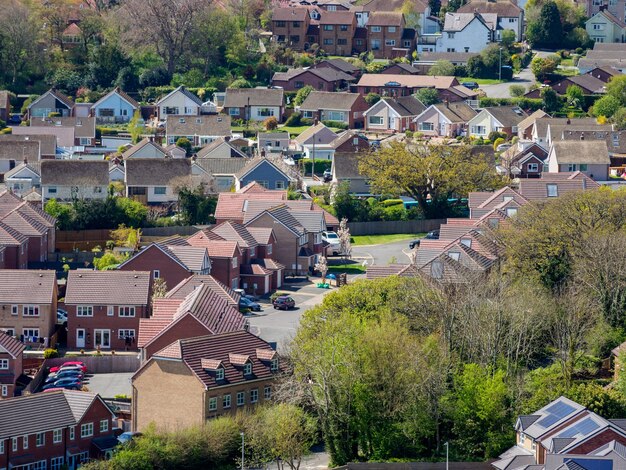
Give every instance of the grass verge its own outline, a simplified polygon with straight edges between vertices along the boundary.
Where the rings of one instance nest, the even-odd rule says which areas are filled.
[[[354,263],[353,264],[349,264],[333,265],[329,266],[328,273],[338,274],[342,273],[351,274],[364,274],[366,271],[366,267],[361,265],[362,264]]]
[[[420,238],[424,237],[426,233],[419,233],[417,234],[394,234],[376,235],[354,236],[351,237],[352,245],[354,246],[373,245],[389,243],[405,240]]]

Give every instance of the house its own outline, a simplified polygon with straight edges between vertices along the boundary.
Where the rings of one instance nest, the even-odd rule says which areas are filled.
[[[161,158],[156,159],[150,158],[132,158],[125,161],[125,174],[126,196],[136,199],[145,204],[158,204],[174,202],[178,200],[178,188],[190,184],[192,175],[191,170],[191,160],[187,159]]]
[[[174,287],[165,297],[154,300],[152,317],[140,320],[138,343],[142,363],[146,362],[156,353],[176,340],[208,335],[215,335],[247,329],[247,321],[239,310],[240,295],[220,283],[210,276],[196,276],[187,279]]]
[[[0,269],[0,302],[2,306],[0,313],[0,334],[4,333],[17,339],[22,343],[38,348],[46,347],[52,343],[51,339],[55,331],[57,302],[57,285],[56,274],[54,270]]]
[[[136,333],[139,327],[139,318],[148,318],[151,289],[151,273],[144,271],[132,271],[110,270],[106,271],[72,270],[68,274],[65,304],[68,314],[67,345],[69,349],[137,350]]]
[[[626,41],[626,23],[622,20],[621,20],[608,10],[604,9],[597,12],[585,22],[585,28],[591,40],[601,43],[622,43]]]
[[[302,51],[312,44],[307,43],[305,39],[310,25],[310,17],[307,8],[279,7],[273,9],[272,16],[272,40],[280,44],[284,44],[293,50]]]
[[[21,141],[14,140],[12,141],[0,141],[0,173],[6,173],[12,169],[23,160],[37,162],[40,160],[40,146],[39,142],[33,141]]]
[[[320,45],[328,54],[333,55],[347,56],[352,54],[353,48],[352,43],[357,25],[356,18],[354,11],[323,11],[319,21],[320,29],[319,33],[320,39]]]
[[[457,12],[446,12],[441,38],[437,46],[439,51],[451,52],[479,53],[489,44],[495,41],[496,37],[496,25],[495,18],[491,15],[484,15],[472,12],[470,13]]]
[[[416,130],[426,136],[447,137],[454,138],[467,132],[467,123],[476,116],[477,112],[471,107],[464,102],[446,102],[434,104],[430,106],[419,115],[413,119]]]
[[[549,118],[550,116],[542,110],[537,110],[530,114],[529,116],[518,123],[518,138],[521,140],[532,140],[532,132],[534,124],[537,119],[547,117]]]
[[[202,100],[183,86],[180,86],[159,100],[156,104],[158,118],[162,121],[166,121],[170,115],[174,115],[179,116],[183,115],[188,116],[197,116],[201,114]]]
[[[624,0],[619,0],[607,2],[608,1],[598,1],[588,0],[582,3],[586,10],[586,16],[593,19],[598,13],[603,12],[607,13],[616,19],[621,22],[626,21],[625,15],[626,3]],[[591,39],[594,40],[594,35],[600,38],[611,37],[602,35],[601,30],[593,30],[593,27],[592,30],[589,34]],[[620,43],[623,41],[595,41],[596,44],[604,45],[605,44]],[[595,47],[594,45],[594,50],[600,50]],[[603,22],[599,20],[599,25]]]
[[[490,133],[495,131],[505,133],[510,137],[517,134],[518,130],[518,124],[528,116],[522,109],[516,106],[499,106],[495,107],[488,107],[484,108],[475,116],[466,123],[471,137],[487,139]]]
[[[552,118],[549,116],[535,118],[530,135],[530,140],[542,146],[546,149],[549,149],[550,129],[560,125],[564,130],[572,129],[573,130],[587,129],[594,130],[602,130],[607,126],[600,125],[595,118],[579,118],[575,119],[563,118]],[[526,123],[526,120],[522,120],[520,123]]]
[[[28,265],[28,237],[22,233],[5,224],[0,221],[0,267],[10,269],[27,269]]]
[[[50,135],[55,136],[59,147],[89,146],[95,146],[96,132],[96,120],[92,117],[46,117],[44,118],[34,117],[30,119],[30,126],[17,126],[13,128],[13,135]]]
[[[586,56],[580,59],[577,65],[579,73],[583,74],[597,67],[610,67],[615,69],[622,73],[626,72],[626,64],[624,60],[624,53],[626,50],[626,44],[622,43],[607,43],[595,42],[592,50],[588,50]],[[621,19],[624,12],[624,0],[620,0],[616,2],[617,6],[617,10],[612,11],[613,15]],[[592,16],[592,12],[587,16]],[[622,8],[621,12],[618,8]]]
[[[339,136],[320,121],[314,125],[308,128],[294,139],[296,149],[303,152],[305,158],[326,159],[331,159],[334,152],[330,144]]]
[[[231,120],[229,115],[215,114],[213,115],[199,115],[191,117],[182,115],[169,115],[166,124],[166,142],[171,145],[176,143],[182,137],[187,138],[191,143],[193,147],[200,147],[208,144],[221,137],[231,137]]]
[[[20,210],[21,206],[7,212],[3,215],[0,214],[0,220],[2,223],[23,235],[27,238],[27,262],[45,262],[48,258],[48,239],[49,233],[54,231],[54,226],[50,227],[50,222],[42,219],[42,217],[33,214],[27,210]]]
[[[117,269],[123,271],[150,271],[151,282],[156,279],[161,279],[171,288],[194,274],[210,274],[212,263],[206,250],[199,246],[195,247],[182,240],[180,245],[162,243],[152,243],[135,254],[130,258],[119,265]]]
[[[68,26],[64,29],[61,35],[63,46],[72,47],[77,44],[82,42],[83,34],[82,30],[77,24],[76,20],[69,22]]]
[[[284,111],[284,90],[280,89],[268,88],[240,89],[228,88],[226,92],[223,111],[233,119],[238,119],[258,121],[263,121],[270,117],[275,117],[280,124]]]
[[[424,52],[419,55],[418,60],[413,62],[413,67],[417,72],[419,74],[427,75],[431,67],[438,61],[444,60],[450,62],[456,66],[466,66],[470,58],[477,56],[479,53],[469,52],[447,52],[444,51],[440,52]]]
[[[375,93],[381,96],[399,97],[412,95],[419,90],[423,88],[435,88],[438,92],[441,101],[464,101],[467,97],[460,97],[458,93],[452,92],[453,87],[460,86],[456,77],[452,77],[416,75],[365,74],[363,74],[356,86],[357,92],[364,96],[370,93]],[[475,97],[476,93],[470,93],[469,97]]]
[[[571,172],[579,171],[584,174],[597,181],[604,181],[608,180],[608,169],[610,165],[610,160],[606,143],[604,140],[582,140],[560,141],[554,140],[551,145],[547,162],[548,168],[548,172],[552,173]]]
[[[606,83],[608,83],[613,77],[621,75],[621,74],[617,69],[610,67],[595,67],[586,73],[595,77]]]
[[[603,81],[589,74],[583,74],[562,79],[555,83],[550,85],[551,88],[560,95],[565,95],[569,87],[575,85],[579,87],[585,95],[597,95],[606,93],[606,82]],[[524,96],[528,98],[541,98],[541,89],[535,89],[526,93]]]
[[[7,121],[11,114],[11,108],[12,110],[10,99],[11,96],[9,91],[4,90],[0,90],[0,120],[7,122]]]
[[[405,28],[405,21],[404,16],[401,12],[383,11],[371,11],[367,23],[367,38],[368,50],[372,52],[376,58],[382,59],[383,58],[391,59],[397,57],[404,57],[412,52],[413,45],[411,41],[405,45],[402,40],[403,32]]]
[[[47,393],[39,393],[0,401],[0,449],[5,449],[0,455],[0,468],[27,469],[61,469],[76,470],[83,463],[96,458],[110,457],[117,443],[113,430],[116,420],[115,416],[98,394],[80,391],[61,390]]]
[[[206,145],[197,151],[196,154],[197,159],[212,159],[210,158],[218,159],[241,158],[245,158],[248,156],[235,146],[231,144],[230,139],[221,137]]]
[[[117,123],[125,123],[130,121],[136,111],[140,109],[140,104],[124,92],[118,87],[116,87],[91,106],[90,114],[95,117],[98,124]]]
[[[361,69],[355,66],[343,59],[339,58],[335,58],[331,59],[326,59],[314,65],[310,68],[318,70],[321,69],[328,68],[345,73],[357,79],[361,73]]]
[[[53,113],[57,113],[64,118],[72,115],[74,104],[73,100],[57,90],[52,88],[36,99],[27,107],[27,119],[31,119],[35,117],[49,117]]]
[[[364,135],[351,130],[347,130],[339,134],[336,139],[331,142],[330,146],[333,151],[333,155],[340,153],[356,153],[368,151],[371,149],[369,141]]]
[[[125,170],[124,166],[119,163],[114,162],[110,162],[109,169],[109,182],[123,182],[125,178]]]
[[[215,234],[209,234],[204,231],[200,231],[186,239],[186,242],[193,247],[205,247],[211,262],[212,271],[216,280],[233,289],[239,288],[240,282],[240,268],[243,258],[243,253],[237,241],[229,240],[223,240]]]
[[[246,210],[250,200],[261,201],[273,201],[276,205],[280,205],[283,201],[287,201],[287,190],[269,190],[255,182],[235,192],[220,193],[215,211],[216,225],[226,221],[232,221],[242,224],[244,219]],[[248,190],[254,188],[255,191],[248,192]]]
[[[365,120],[365,129],[368,131],[383,131],[402,132],[412,129],[412,122],[414,118],[422,113],[426,108],[418,99],[413,96],[395,98],[383,98],[369,108],[364,112]]]
[[[558,468],[580,466],[579,462],[585,465],[591,465],[595,468],[613,468],[611,460],[599,460],[614,448],[623,448],[626,443],[626,433],[619,420],[607,420],[570,399],[561,396],[530,415],[520,415],[515,424],[516,444],[500,456],[492,465],[497,469],[508,468],[512,469],[529,466],[538,466],[547,470],[554,470]]]
[[[132,377],[133,395],[133,431],[143,431],[151,423],[162,429],[175,429],[204,424],[207,419],[249,408],[271,400],[275,377],[282,371],[277,354],[268,343],[245,331],[238,331],[228,333],[177,340],[153,355]],[[180,399],[172,400],[173,395]]]
[[[278,189],[280,190],[287,189],[294,179],[284,171],[276,164],[264,157],[257,157],[248,161],[246,165],[235,175],[235,188],[238,190],[244,187],[250,183],[255,182],[267,189]]]
[[[48,214],[39,207],[40,199],[37,205],[29,203],[26,198],[22,199],[12,193],[6,191],[0,194],[0,203],[3,215],[18,214],[24,219],[19,219],[14,223],[11,217],[4,220],[2,232],[6,238],[4,243],[11,242],[16,239],[22,240],[26,236],[24,249],[25,253],[21,253],[21,245],[17,243],[15,251],[7,246],[0,256],[5,268],[18,268],[25,267],[31,252],[29,248],[30,237],[20,232],[22,225],[28,222],[28,226],[35,225],[38,229],[46,228],[45,234],[39,239],[35,236],[37,247],[40,251],[44,261],[47,260],[47,254],[55,251],[55,241],[56,219]],[[44,245],[47,239],[47,247]]]
[[[148,138],[144,138],[138,143],[127,148],[122,154],[122,158],[126,160],[130,158],[165,158],[168,154],[165,148],[157,144],[152,140]]]
[[[381,72],[382,74],[401,75],[417,75],[421,72],[418,69],[409,64],[403,63],[393,63],[387,67]]]
[[[360,174],[358,167],[358,155],[353,153],[336,154],[331,165],[332,179],[332,184],[336,186],[347,182],[350,193],[359,196],[368,196],[372,195],[368,178]]]
[[[23,371],[23,352],[26,347],[23,343],[19,341],[14,337],[3,332],[0,332],[0,400],[15,396],[17,381]]]
[[[310,86],[319,91],[326,91],[331,92],[345,90],[348,88],[350,83],[356,80],[356,78],[342,71],[330,67],[320,68],[314,68],[302,68],[290,69],[285,72],[275,72],[271,81],[272,86],[283,88],[286,91],[297,91],[306,86]]]
[[[505,173],[511,177],[530,178],[539,178],[544,170],[544,163],[548,156],[548,152],[540,145],[529,141],[517,141],[519,142],[502,153],[500,157],[501,165]]]
[[[522,41],[524,30],[524,12],[523,5],[519,5],[515,2],[510,0],[499,0],[495,1],[483,0],[472,0],[462,6],[456,11],[460,13],[477,13],[483,16],[488,15],[495,15],[497,19],[496,29],[501,31],[504,30],[511,30],[515,32],[515,37],[516,41]]]
[[[71,201],[77,199],[105,199],[107,195],[107,189],[109,182],[109,162],[102,160],[45,160],[40,163],[41,171],[42,205],[50,199],[56,199],[60,201]]]
[[[304,118],[315,119],[322,121],[334,121],[344,123],[350,128],[363,128],[363,114],[369,107],[363,97],[356,93],[339,92],[335,93],[315,91],[311,91],[299,108]]]
[[[30,153],[27,148],[24,152],[17,150],[17,155],[14,155],[15,161],[22,161],[26,158],[33,163],[40,159],[55,159],[57,142],[55,135],[20,134],[12,134],[0,135],[0,147],[2,147],[5,142],[25,142],[30,141],[39,143],[38,158],[36,159],[31,158],[34,153]],[[20,159],[20,157],[24,153],[24,158]]]
[[[290,136],[288,132],[259,132],[257,136],[257,144],[259,153],[264,151],[269,152],[285,152],[289,149],[290,143]]]
[[[197,176],[204,177],[212,180],[212,189],[219,193],[224,192],[229,192],[236,187],[236,176],[247,164],[251,160],[248,158],[211,158],[197,158],[192,165],[192,175]],[[225,143],[226,147],[229,144]]]

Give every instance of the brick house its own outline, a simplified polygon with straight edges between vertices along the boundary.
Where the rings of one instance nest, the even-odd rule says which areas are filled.
[[[44,469],[59,470],[63,468],[75,470],[83,463],[93,458],[109,457],[118,441],[113,434],[114,415],[98,394],[86,392],[65,390],[0,400],[0,468],[27,469]]]
[[[28,237],[10,226],[0,221],[0,243],[3,247],[2,258],[3,267],[10,269],[26,269],[28,262]]]
[[[227,88],[225,94],[223,112],[230,115],[231,119],[238,119],[258,121],[263,121],[269,117],[275,117],[279,123],[282,122],[284,111],[284,90],[280,89],[266,88],[241,89]]]
[[[136,338],[139,325],[139,318],[148,318],[151,291],[150,273],[145,271],[103,271],[75,270],[68,273],[65,303],[68,314],[68,330],[67,345],[68,349],[90,349],[137,350]]]
[[[449,91],[460,85],[457,78],[452,76],[438,76],[416,75],[372,74],[363,74],[358,82],[355,86],[357,92],[364,96],[370,93],[376,93],[382,96],[386,96],[399,97],[412,95],[422,88],[435,88],[437,91],[441,100],[456,101],[468,99],[461,97],[456,93]]]
[[[336,55],[347,56],[352,54],[352,43],[356,28],[356,17],[354,11],[324,11],[319,21],[320,27],[319,36],[320,34],[320,47],[326,52],[331,55]]]
[[[243,257],[243,253],[237,241],[225,240],[211,232],[203,230],[198,232],[185,240],[190,246],[206,248],[209,257],[211,261],[211,270],[215,278],[221,283],[234,289],[239,287],[240,279],[240,267]]]
[[[212,335],[247,329],[247,322],[244,316],[239,312],[239,295],[209,276],[193,276],[177,286],[163,298],[155,299],[152,317],[141,319],[139,326],[138,346],[141,351],[141,358],[142,362],[149,360],[155,353],[178,339],[188,338],[203,335]]]
[[[532,178],[538,178],[542,176],[543,172],[544,163],[548,156],[548,152],[537,143],[519,141],[516,145],[514,145],[501,154],[501,164],[511,177]]]
[[[361,75],[361,69],[355,66],[343,59],[339,58],[335,58],[331,59],[326,59],[310,67],[316,69],[329,68],[334,70],[343,72],[356,78]]]
[[[367,24],[367,35],[368,49],[373,53],[376,58],[392,58],[396,56],[393,49],[402,48],[402,38],[405,27],[405,21],[404,16],[401,12],[372,11]]]
[[[238,331],[222,334],[177,340],[159,351],[135,373],[132,379],[133,389],[133,431],[143,431],[151,422],[161,429],[174,429],[196,425],[201,426],[209,419],[247,409],[271,400],[275,377],[282,371],[277,354],[268,343],[246,331]]]
[[[284,44],[293,50],[298,51],[304,50],[305,40],[310,23],[310,17],[307,8],[286,8],[282,7],[273,9],[272,20],[272,39],[280,44]]]
[[[50,337],[53,335],[56,321],[57,297],[57,283],[55,270],[24,270],[2,269],[0,273],[0,334],[6,333],[29,345],[40,347],[50,345]]]
[[[363,114],[369,107],[363,96],[356,93],[339,92],[335,93],[312,91],[307,97],[299,108],[303,117],[311,119],[316,119],[320,121],[336,121],[344,123],[350,128],[362,128],[364,121]]]
[[[286,91],[297,91],[306,86],[312,86],[315,90],[332,92],[347,89],[349,84],[356,79],[344,72],[330,68],[300,68],[296,69],[290,69],[286,72],[276,72],[272,78],[272,85],[281,87]]]
[[[23,352],[26,347],[22,342],[7,334],[0,332],[0,400],[15,396],[16,383],[23,371],[22,360],[23,356]]]

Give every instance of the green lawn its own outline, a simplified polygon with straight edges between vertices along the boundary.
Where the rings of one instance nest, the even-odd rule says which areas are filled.
[[[566,58],[561,60],[561,64],[559,65],[566,66],[575,66],[573,58]]]
[[[495,84],[504,83],[508,82],[506,80],[490,79],[479,78],[467,77],[457,77],[457,78],[460,83],[467,82],[475,82],[479,84],[480,85],[490,85]]]
[[[342,273],[351,274],[364,274],[366,271],[366,267],[358,263],[347,264],[335,265],[329,266],[328,273],[338,274]]]
[[[390,243],[405,240],[407,240],[425,237],[425,233],[420,233],[418,234],[398,234],[376,235],[354,236],[351,237],[353,247],[354,246],[372,245]]]
[[[306,125],[304,126],[279,126],[276,130],[276,132],[282,132],[287,131],[293,139],[295,138],[311,126]],[[252,131],[256,130],[252,127],[247,128],[244,126],[231,126],[231,131],[234,132],[240,133],[245,130]],[[334,128],[329,128],[337,133],[342,131],[340,129]],[[260,131],[265,132],[264,129]]]

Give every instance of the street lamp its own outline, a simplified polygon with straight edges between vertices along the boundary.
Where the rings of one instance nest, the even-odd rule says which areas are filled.
[[[501,65],[502,59],[502,52],[503,48],[501,47],[499,47],[499,81],[501,81],[501,75],[502,63]]]
[[[449,442],[446,441],[444,444],[444,445],[446,448],[446,470],[449,470]],[[242,434],[243,436],[243,433]]]
[[[242,442],[241,445],[242,450],[240,451],[242,452],[241,457],[241,470],[244,470],[244,459],[245,441],[245,436],[244,432],[240,432]]]

